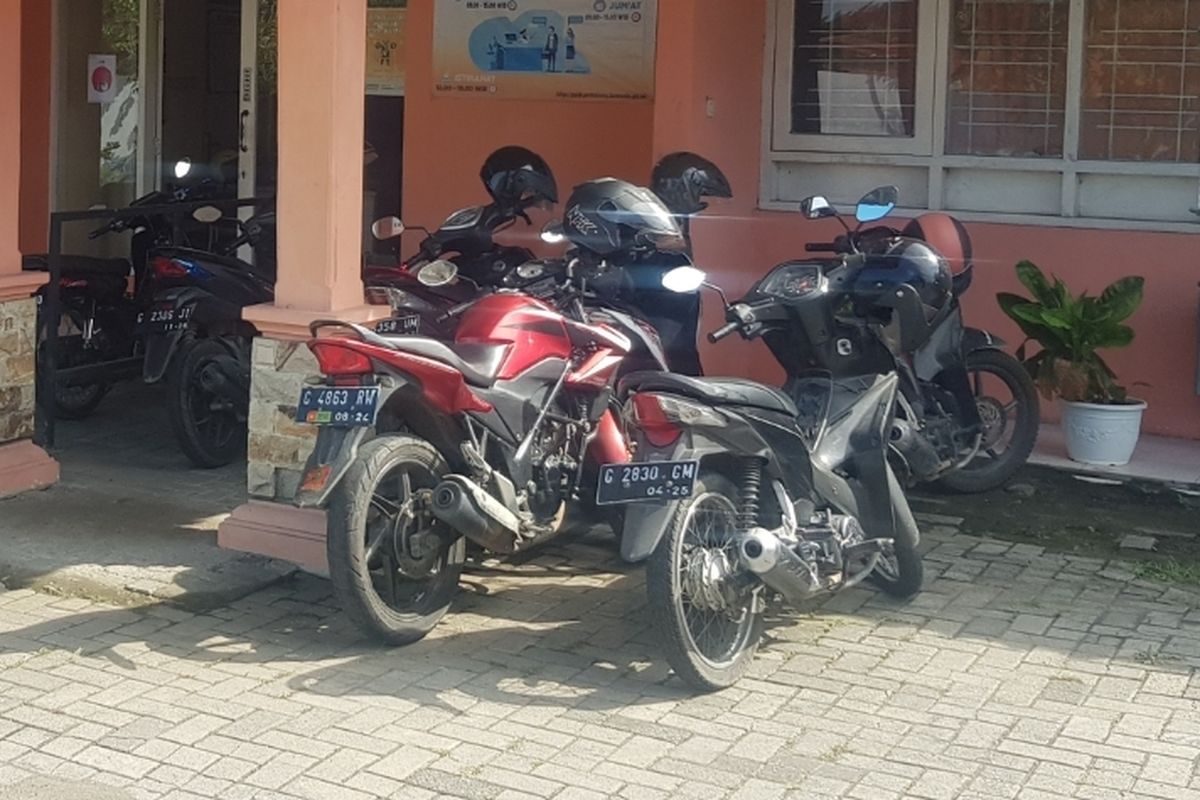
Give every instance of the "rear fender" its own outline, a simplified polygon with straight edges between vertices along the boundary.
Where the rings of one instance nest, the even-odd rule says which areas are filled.
[[[325,506],[330,495],[344,477],[357,455],[359,449],[372,430],[366,427],[340,428],[326,426],[320,428],[314,448],[307,461],[294,501],[295,505],[302,508],[320,508]]]
[[[190,306],[194,306],[189,328],[146,336],[144,341],[145,357],[143,368],[143,379],[145,383],[152,384],[161,381],[184,340],[192,334],[192,326],[197,325],[200,306],[206,299],[214,299],[208,292],[192,287],[182,287],[165,291],[155,296],[150,305],[157,306],[169,303],[177,310]]]
[[[965,355],[984,350],[997,350],[1004,351],[1007,347],[1007,343],[1001,338],[981,329],[971,328],[966,328],[963,333],[962,350]]]

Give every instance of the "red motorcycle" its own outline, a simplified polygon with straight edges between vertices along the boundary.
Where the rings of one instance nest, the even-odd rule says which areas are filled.
[[[613,318],[600,312],[569,315],[555,306],[522,293],[496,293],[479,298],[463,311],[452,343],[414,336],[385,338],[363,326],[314,322],[313,335],[336,328],[349,336],[314,338],[309,344],[327,381],[302,390],[297,419],[322,426],[296,500],[300,506],[327,507],[329,571],[338,597],[359,627],[391,644],[404,644],[423,637],[444,615],[456,590],[468,541],[492,553],[514,553],[559,534],[568,504],[593,485],[599,464],[627,462],[631,456],[616,414],[612,388],[620,365],[634,343]]]

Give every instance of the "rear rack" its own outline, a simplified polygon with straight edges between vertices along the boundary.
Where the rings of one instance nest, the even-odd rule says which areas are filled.
[[[337,320],[315,320],[308,327],[313,338],[319,338],[320,330],[332,328],[339,328],[352,333],[354,338],[363,343],[387,349],[395,349],[388,340],[367,327],[354,323]]]

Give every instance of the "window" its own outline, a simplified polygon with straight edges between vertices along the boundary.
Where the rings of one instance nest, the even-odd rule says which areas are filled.
[[[1158,223],[1200,223],[1194,212],[1200,191],[1200,0],[774,0],[775,29],[769,135],[764,170],[764,205],[787,206],[818,190],[846,203],[880,182],[898,184],[907,207],[998,214],[1024,219],[1124,219]]]

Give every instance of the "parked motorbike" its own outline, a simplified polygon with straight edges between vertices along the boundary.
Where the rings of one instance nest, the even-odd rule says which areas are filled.
[[[882,187],[868,194],[859,204],[859,225],[852,229],[822,196],[803,201],[801,210],[809,219],[836,218],[846,231],[833,242],[808,244],[808,252],[836,252],[836,258],[816,262],[828,276],[831,295],[845,301],[830,325],[821,328],[776,330],[763,337],[790,377],[786,392],[793,394],[793,377],[816,365],[839,375],[898,372],[901,380],[896,419],[890,435],[900,470],[910,482],[934,482],[958,492],[983,492],[1002,486],[1027,460],[1036,442],[1040,416],[1039,398],[1030,376],[998,336],[965,325],[959,299],[971,286],[973,272],[969,240],[962,226],[946,214],[930,214],[917,218],[902,231],[882,226],[864,229],[861,220],[880,221],[895,208],[899,196],[895,187]],[[897,334],[898,308],[910,295],[919,298],[923,317]],[[952,276],[948,260],[954,260],[961,270]],[[804,275],[810,266],[798,262],[796,267]]]
[[[131,231],[130,258],[105,258],[74,254],[62,254],[59,290],[61,313],[57,359],[59,369],[109,362],[135,357],[138,353],[136,334],[138,314],[152,293],[146,281],[148,255],[153,248],[171,244],[177,236],[176,223],[163,213],[148,214],[114,219],[89,234],[90,240]],[[54,412],[59,419],[83,419],[95,411],[111,387],[111,382],[103,380],[55,387]],[[203,199],[207,184],[187,180],[192,172],[192,163],[185,159],[174,165],[176,183],[161,191],[152,191],[129,204],[131,209],[152,207]],[[31,255],[23,259],[23,271],[49,272],[49,255]],[[39,308],[44,304],[46,290],[44,286],[36,295]],[[39,324],[40,336],[48,335],[44,324]]]
[[[602,465],[597,490],[598,505],[627,504],[621,555],[631,562],[646,561],[648,604],[669,663],[679,677],[698,690],[711,691],[732,685],[748,670],[760,640],[767,600],[776,595],[792,607],[818,594],[840,591],[870,579],[889,595],[905,599],[919,591],[923,575],[918,530],[900,484],[888,461],[888,441],[900,380],[894,372],[835,377],[824,371],[793,375],[789,393],[742,379],[707,379],[660,373],[631,374],[619,386],[635,454],[633,461]],[[754,285],[743,300],[726,306],[727,324],[708,337],[714,342],[736,332],[751,340],[779,333],[797,336],[832,327],[838,298],[830,289],[838,274],[825,275],[820,265],[783,264]],[[704,279],[700,270],[683,266],[663,278],[667,289],[694,292]]]
[[[540,156],[522,147],[508,146],[493,152],[485,161],[479,176],[493,201],[486,205],[470,207],[454,212],[433,232],[418,228],[426,233],[417,253],[399,266],[367,263],[364,275],[369,300],[392,305],[393,316],[376,324],[375,330],[386,335],[418,334],[443,338],[452,337],[453,328],[444,311],[478,295],[481,289],[498,286],[520,266],[534,260],[534,254],[527,248],[496,244],[494,237],[520,219],[530,225],[529,209],[550,207],[557,202],[557,185],[549,167]],[[381,241],[398,237],[406,230],[402,221],[396,216],[375,221],[371,233]],[[438,262],[449,262],[455,266],[454,278],[447,279]]]
[[[360,628],[383,641],[400,645],[421,638],[442,618],[455,594],[468,543],[497,554],[520,552],[560,534],[568,510],[595,478],[598,464],[628,461],[629,453],[612,398],[617,373],[637,334],[613,314],[585,307],[586,286],[603,268],[605,252],[582,248],[592,258],[542,262],[530,285],[553,279],[561,286],[548,303],[512,286],[485,294],[450,311],[458,319],[452,341],[415,336],[387,337],[361,326],[337,322],[314,322],[309,345],[325,378],[300,393],[297,420],[321,426],[296,497],[298,506],[328,508],[328,555],[331,578],[339,600]],[[661,204],[645,191],[616,181],[589,183],[576,188],[574,208],[612,198],[621,203],[656,203],[655,218],[635,218],[620,210],[623,243],[682,235]],[[436,268],[452,274],[456,266],[442,260]],[[318,337],[329,329],[344,336]]]
[[[187,248],[165,247],[154,250],[149,259],[149,278],[156,293],[139,319],[138,331],[145,343],[143,378],[147,384],[167,380],[168,394],[167,409],[173,430],[183,452],[197,467],[214,468],[230,463],[244,447],[249,410],[252,342],[258,331],[241,317],[245,306],[272,302],[275,277],[273,244],[263,242],[274,234],[274,212],[267,212],[238,223],[241,234],[216,253]],[[233,254],[248,244],[263,254],[252,263],[242,261]]]

